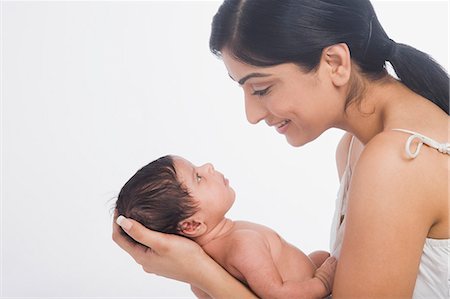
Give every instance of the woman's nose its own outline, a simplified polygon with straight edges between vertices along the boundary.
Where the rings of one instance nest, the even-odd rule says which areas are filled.
[[[245,95],[245,107],[246,115],[248,122],[252,124],[256,124],[265,118],[267,114],[267,110],[266,109],[261,102],[261,100],[257,98],[255,98],[255,95],[254,95],[249,94]]]

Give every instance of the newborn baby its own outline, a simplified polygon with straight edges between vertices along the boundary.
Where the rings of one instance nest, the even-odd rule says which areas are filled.
[[[209,255],[232,275],[248,286],[259,298],[322,298],[330,294],[337,261],[325,252],[313,252],[309,257],[301,251],[281,238],[276,232],[262,225],[244,221],[234,221],[224,217],[235,201],[235,192],[230,186],[228,180],[209,163],[198,167],[181,157],[167,155],[148,164],[131,177],[121,190],[116,203],[119,214],[137,220],[149,229],[188,237],[198,243],[205,251]],[[197,288],[191,287],[198,298],[210,298],[208,294]]]

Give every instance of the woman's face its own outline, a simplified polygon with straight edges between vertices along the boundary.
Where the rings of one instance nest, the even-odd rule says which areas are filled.
[[[344,109],[345,99],[342,92],[332,83],[329,74],[331,70],[326,63],[321,63],[316,71],[308,73],[302,71],[296,64],[290,63],[282,64],[271,67],[259,67],[246,64],[234,58],[228,51],[224,49],[222,56],[225,65],[231,78],[240,84],[244,92],[246,116],[250,123],[255,124],[263,120],[281,134],[285,135],[287,142],[293,146],[301,146],[313,140],[326,130],[336,125],[339,117]]]

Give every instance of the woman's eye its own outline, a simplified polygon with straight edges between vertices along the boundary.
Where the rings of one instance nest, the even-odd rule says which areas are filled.
[[[261,90],[254,90],[252,94],[253,95],[262,96],[267,95],[270,91],[270,87],[272,86],[270,86],[266,88]]]
[[[196,178],[197,182],[200,182],[202,178],[203,177],[198,174],[196,174]]]

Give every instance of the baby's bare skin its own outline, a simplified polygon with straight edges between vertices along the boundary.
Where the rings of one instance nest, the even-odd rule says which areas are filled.
[[[262,225],[244,221],[232,221],[225,218],[221,228],[214,238],[197,240],[202,247],[209,255],[232,275],[251,288],[253,292],[261,298],[324,298],[329,292],[329,287],[325,286],[322,280],[315,276],[317,267],[310,258],[301,251],[284,240],[274,231]],[[200,290],[193,288],[194,293],[200,298],[210,298]],[[335,264],[331,264],[328,271],[333,273]]]
[[[275,279],[279,275],[282,281],[304,281],[313,277],[316,267],[307,255],[281,238],[276,232],[262,225],[257,224],[245,221],[232,221],[233,225],[230,231],[218,238],[211,241],[202,247],[211,257],[235,277],[247,284],[247,279],[240,270],[241,267],[235,263],[237,258],[240,263],[245,259],[251,259],[260,262],[262,256],[256,252],[260,252],[270,255],[270,259],[273,263],[266,262],[268,267],[275,267],[277,273],[273,275]],[[250,247],[248,256],[242,256],[242,254],[247,244]],[[266,273],[263,277],[266,284],[271,275]],[[252,261],[246,261],[247,264],[252,264]],[[259,271],[265,272],[266,268]]]
[[[178,226],[181,234],[194,240],[218,263],[236,278],[246,284],[259,298],[291,298],[302,299],[322,298],[330,294],[335,268],[335,261],[331,260],[324,263],[325,258],[314,258],[314,262],[302,252],[282,239],[276,232],[262,225],[243,221],[235,221],[225,218],[226,213],[234,203],[235,197],[235,192],[229,185],[228,180],[209,163],[197,167],[187,160],[180,157],[174,157],[174,164],[179,182],[183,184],[196,203],[198,211],[191,216],[180,222]],[[200,298],[210,297],[194,287],[193,292]],[[322,266],[317,271],[315,263]]]

